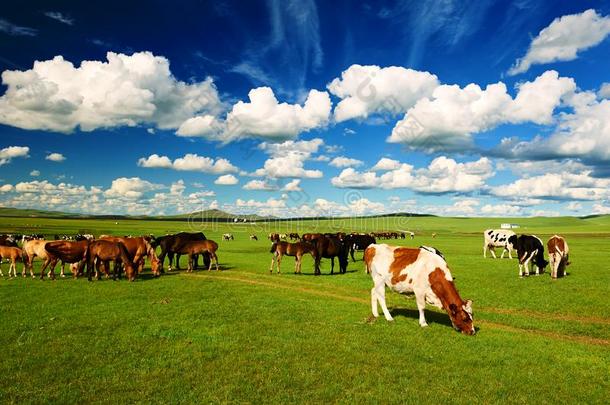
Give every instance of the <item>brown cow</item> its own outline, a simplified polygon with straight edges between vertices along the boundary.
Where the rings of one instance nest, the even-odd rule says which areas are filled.
[[[549,259],[551,270],[551,277],[555,279],[567,275],[567,266],[570,264],[569,259],[569,248],[567,243],[563,237],[555,235],[548,240],[547,244],[549,255]]]

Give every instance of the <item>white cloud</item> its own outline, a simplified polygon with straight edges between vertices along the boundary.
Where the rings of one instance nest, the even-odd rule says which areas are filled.
[[[3,193],[13,191],[14,188],[13,185],[9,184],[5,184],[1,186],[0,187],[0,192]]]
[[[582,208],[582,204],[579,202],[574,201],[567,204],[566,208],[571,211],[580,211]]]
[[[344,188],[382,188],[386,189],[405,188],[422,193],[430,193],[471,192],[485,187],[485,180],[494,175],[493,169],[490,159],[482,158],[477,161],[464,163],[459,163],[452,159],[442,156],[433,160],[427,168],[416,169],[412,166],[404,163],[394,170],[389,170],[378,176],[376,172],[371,171],[365,172],[358,172],[352,168],[344,169],[339,176],[332,178],[331,182],[335,187]]]
[[[44,15],[50,18],[67,25],[73,25],[74,23],[74,19],[67,15],[63,14],[60,12],[49,11],[44,13]]]
[[[302,189],[300,186],[301,179],[294,179],[286,184],[283,188],[282,190],[287,191],[302,191]]]
[[[166,156],[161,156],[154,154],[146,158],[140,158],[138,161],[138,166],[148,168],[169,168],[181,171],[195,171],[207,173],[218,174],[237,172],[239,169],[228,160],[223,158],[217,158],[216,160],[212,158],[200,156],[196,154],[187,154],[180,158],[175,159],[173,162]]]
[[[610,98],[599,101],[575,105],[573,113],[565,113],[561,114],[557,128],[548,138],[536,137],[530,141],[520,141],[511,138],[503,139],[501,143],[497,148],[498,152],[504,151],[511,157],[537,159],[547,159],[561,157],[567,158],[569,157],[595,161],[610,161]]]
[[[578,174],[564,172],[556,173],[549,173],[542,175],[519,179],[512,183],[494,187],[492,187],[490,191],[493,195],[506,198],[537,198],[555,200],[598,200],[610,198],[610,179],[596,178],[591,176],[591,171],[586,171]]]
[[[141,179],[137,177],[127,178],[123,177],[113,180],[110,188],[104,192],[104,195],[109,198],[116,197],[121,197],[129,199],[140,199],[144,194],[146,192],[158,189],[163,186],[156,184]]]
[[[342,156],[338,156],[340,157],[336,157],[328,164],[330,165],[338,168],[345,167],[354,167],[362,165],[364,162],[360,160],[346,157]]]
[[[12,36],[37,36],[37,30],[32,28],[21,26],[16,25],[0,17],[0,31]]]
[[[237,199],[235,203],[237,207],[243,207],[266,208],[283,208],[287,206],[284,200],[280,199],[269,198],[267,201],[257,201],[252,199],[248,200]]]
[[[211,78],[191,84],[177,80],[171,73],[168,59],[148,52],[140,52],[129,55],[107,52],[107,61],[83,61],[78,68],[61,56],[45,61],[36,61],[32,69],[25,71],[3,71],[1,80],[8,88],[0,100],[0,123],[26,129],[46,130],[69,133],[78,128],[87,132],[97,129],[122,126],[153,125],[161,129],[176,129],[188,119],[198,115],[219,113],[222,107],[217,91]]]
[[[254,173],[255,176],[264,176],[272,178],[284,178],[288,177],[305,178],[320,178],[324,174],[319,170],[309,170],[304,168],[305,162],[310,159],[312,154],[317,153],[319,149],[323,144],[322,140],[317,138],[307,141],[286,141],[282,143],[270,143],[264,142],[259,145],[259,148],[272,156],[265,161],[263,168],[257,169]]]
[[[339,122],[355,118],[367,118],[370,114],[379,113],[397,114],[406,112],[410,108],[421,98],[430,96],[439,83],[436,76],[427,72],[422,72],[395,66],[383,68],[373,65],[363,66],[355,64],[351,66],[341,74],[341,78],[335,78],[327,87],[332,94],[342,99],[335,108],[334,113],[335,120]]]
[[[481,207],[480,211],[483,215],[506,216],[518,216],[524,214],[523,207],[512,204],[500,203],[498,204],[487,204]]]
[[[185,121],[181,124],[175,134],[182,137],[203,137],[213,139],[217,139],[224,127],[222,123],[217,120],[213,115],[204,115],[190,118]]]
[[[30,176],[35,177],[41,176],[39,175],[41,174],[39,170],[33,170],[30,172]]]
[[[517,124],[529,122],[537,124],[552,124],[554,109],[559,106],[562,97],[577,89],[573,79],[560,77],[556,71],[547,71],[531,82],[527,82],[518,86],[518,93],[514,99],[509,95],[505,84],[501,82],[488,85],[484,90],[476,84],[470,84],[463,88],[456,85],[441,85],[434,90],[432,97],[419,100],[395,126],[387,141],[391,143],[403,143],[413,148],[432,150],[462,150],[473,145],[472,135],[478,133],[490,130],[502,124]]]
[[[315,90],[311,90],[303,106],[297,104],[279,103],[274,94],[272,89],[268,87],[261,87],[250,90],[249,95],[250,102],[238,101],[226,117],[226,126],[224,134],[224,140],[229,141],[246,137],[258,137],[279,140],[294,138],[302,132],[325,126],[328,122],[331,109],[331,102],[328,93]]]
[[[597,93],[600,98],[606,99],[610,99],[610,83],[606,82],[601,85],[599,90],[598,93]]]
[[[592,211],[595,214],[602,215],[606,214],[610,214],[610,204],[609,206],[607,201],[606,204],[601,203],[593,204]]]
[[[233,185],[238,184],[239,181],[234,175],[228,174],[220,176],[214,181],[214,184],[221,185]]]
[[[270,191],[274,191],[278,190],[278,189],[277,185],[268,183],[267,181],[259,180],[251,180],[243,186],[243,189],[250,190]]]
[[[29,147],[14,146],[10,146],[4,148],[0,150],[0,166],[10,163],[13,158],[24,157],[28,157]]]
[[[62,155],[64,154],[58,153],[50,153],[44,158],[47,160],[55,162],[62,162],[66,160],[65,156]]]
[[[592,8],[579,14],[566,15],[555,19],[549,26],[545,28],[533,39],[525,56],[517,61],[508,73],[512,75],[525,72],[534,64],[542,64],[560,61],[568,61],[576,59],[580,51],[588,49],[601,43],[610,33],[610,18],[599,15]]]
[[[370,169],[373,171],[385,171],[394,170],[398,169],[401,165],[399,161],[383,157]]]

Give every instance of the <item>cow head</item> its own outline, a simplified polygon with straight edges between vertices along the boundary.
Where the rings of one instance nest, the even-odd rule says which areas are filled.
[[[473,324],[472,305],[472,301],[470,300],[462,302],[461,307],[453,303],[449,305],[449,312],[450,318],[455,329],[466,335],[474,335],[476,332]]]

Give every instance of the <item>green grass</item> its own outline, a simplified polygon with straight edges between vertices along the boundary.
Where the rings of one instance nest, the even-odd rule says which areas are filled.
[[[223,272],[170,273],[156,280],[146,275],[135,282],[59,279],[53,282],[24,279],[0,280],[0,403],[148,402],[347,403],[607,403],[610,371],[610,252],[610,222],[607,217],[588,218],[476,219],[440,218],[341,219],[317,222],[305,221],[244,225],[222,224],[190,224],[182,222],[0,218],[0,230],[9,232],[74,233],[78,230],[121,235],[201,230],[221,244],[218,253]],[[431,308],[426,310],[429,328],[419,328],[415,300],[389,293],[387,301],[396,320],[391,324],[382,319],[370,324],[365,321],[370,313],[369,294],[371,283],[360,261],[350,264],[346,275],[329,276],[330,263],[324,259],[321,277],[314,277],[311,257],[304,260],[302,276],[292,275],[294,260],[285,259],[282,276],[268,273],[271,256],[264,235],[272,231],[322,231],[339,229],[370,230],[408,229],[417,232],[416,240],[388,241],[413,246],[434,245],[445,254],[462,297],[473,299],[477,335],[471,338],[454,332],[446,314]],[[553,282],[548,275],[519,279],[516,260],[483,259],[481,230],[498,226],[502,222],[518,222],[523,231],[545,237],[554,233],[566,234],[571,250],[571,276]],[[236,241],[221,242],[221,233],[234,232]],[[261,241],[248,241],[248,233],[256,233]]]

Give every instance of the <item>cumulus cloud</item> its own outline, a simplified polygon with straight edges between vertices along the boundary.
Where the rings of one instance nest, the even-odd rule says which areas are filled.
[[[141,52],[130,55],[108,52],[106,56],[107,61],[83,61],[78,68],[61,56],[45,61],[36,61],[30,71],[7,70],[2,73],[2,82],[8,88],[0,100],[0,123],[25,129],[53,131],[67,133],[73,132],[76,128],[88,132],[97,129],[123,126],[152,125],[162,129],[177,129],[187,120],[199,115],[220,113],[222,106],[212,79],[208,78],[200,82],[188,83],[177,80],[171,73],[168,60],[161,56],[156,56],[149,52]]]
[[[195,171],[207,173],[218,174],[237,172],[239,169],[228,160],[223,158],[219,158],[215,159],[207,157],[200,156],[196,154],[187,154],[180,158],[175,159],[173,163],[169,157],[155,154],[145,157],[138,159],[138,166],[148,168],[168,168],[181,171]]]
[[[302,189],[300,186],[301,179],[294,179],[286,184],[282,189],[282,190],[287,191],[302,191]]]
[[[492,164],[488,158],[483,158],[473,162],[459,163],[452,159],[442,156],[433,160],[428,167],[416,169],[411,165],[402,163],[398,168],[387,171],[379,176],[375,171],[359,172],[352,168],[344,169],[339,176],[332,178],[331,182],[335,187],[344,188],[382,188],[386,189],[405,188],[421,193],[433,193],[437,194],[457,192],[464,193],[475,191],[485,187],[485,180],[494,175]]]
[[[560,104],[561,98],[575,91],[576,87],[573,79],[560,77],[556,71],[547,71],[531,82],[527,82],[518,86],[518,93],[514,99],[509,95],[505,84],[501,82],[488,85],[484,90],[476,84],[470,84],[463,88],[456,85],[441,85],[434,90],[432,97],[419,100],[395,126],[387,141],[391,143],[402,143],[414,148],[429,150],[462,150],[473,146],[472,135],[478,133],[490,130],[502,124],[519,124],[529,122],[537,124],[549,124],[553,122],[553,112]]]
[[[228,174],[220,176],[214,181],[214,184],[221,185],[233,185],[238,184],[239,181],[234,175]]]
[[[610,83],[603,83],[600,87],[600,88],[597,94],[598,94],[599,97],[605,99],[610,99]]]
[[[177,135],[183,137],[202,137],[212,139],[217,139],[224,127],[223,123],[217,120],[217,118],[211,115],[205,115],[189,118],[181,124],[176,132]]]
[[[152,183],[148,181],[140,179],[139,177],[126,178],[126,176],[113,180],[110,188],[103,193],[107,197],[121,197],[129,199],[137,199],[143,196],[144,193],[150,191],[162,188],[161,185]]]
[[[435,88],[440,84],[436,76],[430,73],[394,66],[383,68],[373,65],[363,66],[355,64],[351,66],[341,74],[341,78],[335,78],[327,87],[332,94],[342,99],[334,109],[334,118],[338,122],[356,118],[367,118],[370,114],[379,113],[399,114],[405,112],[414,105],[419,99],[430,96]]]
[[[610,18],[606,16],[600,16],[594,9],[589,9],[581,13],[563,16],[554,20],[549,26],[545,28],[533,39],[525,56],[517,60],[515,64],[509,71],[509,75],[514,75],[525,72],[529,69],[531,65],[573,60],[578,57],[578,52],[588,49],[601,43],[610,33]]]
[[[0,150],[0,166],[10,163],[12,159],[20,157],[28,157],[29,147],[15,146],[9,146]]]
[[[277,185],[268,182],[263,180],[251,180],[243,186],[243,189],[249,190],[270,191],[276,191],[279,189]]]
[[[30,176],[35,177],[41,176],[39,175],[41,174],[39,170],[33,170],[30,172]]]
[[[557,128],[548,138],[538,136],[529,141],[521,141],[515,138],[505,138],[496,149],[497,154],[513,158],[530,159],[579,158],[593,163],[600,162],[606,162],[610,160],[610,99],[604,99],[600,101],[594,101],[576,104],[572,113],[565,113],[561,114]]]
[[[385,171],[394,170],[398,169],[401,165],[399,161],[383,157],[370,169],[373,171]]]
[[[63,154],[59,153],[50,153],[44,158],[47,160],[55,162],[62,162],[66,160],[65,156]]]
[[[297,104],[279,103],[274,94],[272,89],[268,87],[261,87],[250,90],[248,95],[250,102],[240,101],[233,106],[226,119],[226,126],[224,134],[224,140],[229,141],[246,137],[257,137],[275,140],[282,140],[294,138],[302,132],[325,126],[328,122],[331,109],[331,102],[328,93],[315,90],[311,90],[303,106]]]
[[[565,172],[555,173],[549,173],[542,175],[519,179],[512,183],[500,186],[492,187],[489,192],[493,195],[509,199],[514,198],[536,198],[552,200],[589,200],[598,201],[604,199],[610,198],[610,179],[596,178],[591,176],[591,171],[586,171],[578,174]]]
[[[312,154],[317,153],[324,142],[318,138],[307,141],[286,141],[282,143],[271,143],[263,142],[258,148],[271,155],[271,157],[265,161],[263,168],[257,169],[254,173],[255,176],[265,176],[271,178],[286,178],[290,177],[301,178],[320,178],[324,174],[319,170],[309,170],[304,167],[306,161],[312,159]]]
[[[342,156],[338,156],[340,157],[336,157],[330,161],[329,165],[339,168],[344,167],[352,167],[361,166],[364,162],[360,160],[346,157]]]

